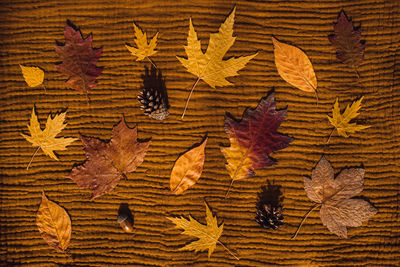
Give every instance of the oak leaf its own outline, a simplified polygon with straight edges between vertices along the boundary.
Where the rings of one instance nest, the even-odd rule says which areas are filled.
[[[199,179],[201,175],[203,168],[205,157],[205,148],[207,141],[207,137],[200,145],[193,148],[185,153],[179,157],[175,163],[171,173],[170,182],[170,187],[172,192],[176,195],[181,194],[196,183]]]
[[[40,233],[43,239],[47,242],[49,246],[53,248],[59,252],[65,252],[70,244],[71,230],[71,221],[69,216],[65,210],[61,207],[52,201],[48,200],[43,191],[42,195],[42,199],[41,203],[37,212],[36,223],[38,227]]]
[[[81,32],[79,30],[75,30],[73,26],[67,25],[71,23],[68,21],[64,31],[65,45],[56,45],[55,50],[62,60],[61,64],[56,65],[57,70],[62,73],[67,75],[69,77],[66,83],[67,87],[82,92],[87,96],[88,92],[97,85],[96,79],[102,72],[102,68],[96,67],[96,65],[102,53],[102,49],[92,49],[92,33],[87,38],[83,39]]]
[[[187,59],[177,56],[177,58],[187,70],[198,78],[192,88],[187,100],[185,108],[181,118],[183,118],[192,93],[199,80],[202,80],[212,87],[233,85],[225,78],[238,75],[238,71],[245,67],[248,62],[258,54],[258,53],[249,56],[233,57],[227,60],[223,60],[223,58],[235,41],[236,37],[233,37],[233,26],[236,7],[220,27],[218,33],[211,33],[208,48],[204,54],[201,48],[201,44],[194,29],[191,18],[189,25],[189,32],[187,40],[188,44],[185,47],[185,51],[187,55]]]
[[[176,225],[176,228],[180,228],[184,230],[182,233],[190,236],[198,238],[198,240],[194,241],[178,250],[187,250],[191,251],[194,250],[195,252],[208,250],[208,259],[216,248],[217,243],[222,245],[225,250],[226,250],[233,256],[238,260],[240,259],[235,255],[224,245],[218,240],[222,234],[223,230],[223,224],[218,226],[217,218],[213,216],[206,202],[205,201],[206,211],[206,219],[207,225],[204,225],[193,219],[190,215],[188,220],[183,217],[166,217]]]
[[[287,110],[276,111],[275,99],[274,94],[270,94],[267,98],[262,98],[256,109],[247,109],[244,113],[241,121],[237,121],[227,113],[225,120],[225,131],[230,139],[231,147],[222,147],[221,150],[227,161],[226,167],[232,179],[231,184],[227,193],[228,194],[233,182],[250,177],[254,175],[254,170],[269,166],[274,165],[275,161],[269,157],[270,153],[286,148],[293,139],[277,132],[280,125],[286,116]]]
[[[26,83],[27,83],[29,87],[34,87],[38,86],[42,84],[44,79],[44,72],[41,68],[37,67],[29,67],[21,65],[19,65],[21,69],[22,73]]]
[[[361,107],[361,103],[363,99],[363,96],[357,101],[353,102],[351,106],[348,105],[342,115],[340,112],[339,103],[337,98],[332,111],[332,117],[327,116],[331,124],[331,125],[335,127],[332,131],[329,137],[328,142],[334,130],[336,129],[339,135],[345,137],[345,138],[349,137],[349,133],[353,133],[371,127],[364,125],[359,125],[355,123],[351,123],[349,122],[360,114],[358,112]]]
[[[140,61],[146,58],[154,65],[154,64],[149,57],[153,55],[158,51],[155,50],[157,43],[158,32],[154,37],[153,37],[149,43],[147,43],[147,34],[142,32],[141,29],[138,28],[135,23],[133,23],[135,34],[136,39],[134,40],[136,44],[137,48],[131,46],[127,44],[125,46],[131,53],[133,56],[137,57],[136,61]]]
[[[323,156],[315,168],[312,172],[311,179],[304,176],[304,188],[309,199],[317,203],[310,211],[320,206],[320,217],[323,224],[327,227],[329,231],[340,237],[347,238],[347,227],[359,227],[372,216],[376,214],[377,210],[369,203],[363,199],[351,198],[362,192],[363,188],[364,174],[364,169],[358,168],[351,168],[342,170],[334,180],[334,171],[330,163]]]
[[[151,141],[141,142],[137,142],[137,126],[133,129],[128,128],[123,117],[118,125],[113,128],[112,136],[109,142],[102,141],[96,138],[80,136],[87,159],[88,160],[81,165],[74,167],[68,177],[77,183],[79,188],[92,190],[92,200],[113,190],[123,176],[126,180],[126,174],[134,171],[143,161]]]
[[[29,126],[28,124],[28,129],[30,133],[30,136],[21,133],[21,135],[35,147],[38,147],[34,153],[26,169],[28,169],[34,157],[40,148],[41,148],[44,153],[53,159],[58,160],[57,156],[54,153],[55,150],[66,150],[66,147],[76,140],[78,138],[65,138],[61,137],[57,138],[56,137],[66,126],[68,124],[64,124],[66,112],[55,115],[53,119],[49,114],[47,120],[46,125],[44,130],[41,130],[39,122],[33,107]]]
[[[336,24],[334,24],[334,33],[328,37],[330,42],[336,50],[336,55],[339,60],[351,68],[356,72],[359,78],[359,74],[357,69],[364,60],[365,45],[363,41],[361,41],[361,28],[355,29],[352,22],[348,19],[344,11],[341,11]]]
[[[315,92],[318,102],[317,91],[317,80],[312,64],[310,60],[304,52],[300,49],[294,46],[279,41],[273,37],[272,38],[274,49],[275,64],[280,75],[284,80],[293,86],[303,91],[308,92]]]

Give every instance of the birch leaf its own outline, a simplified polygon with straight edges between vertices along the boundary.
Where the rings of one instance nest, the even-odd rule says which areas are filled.
[[[42,84],[44,79],[44,71],[41,69],[37,67],[29,67],[21,65],[19,65],[21,69],[22,73],[26,83],[27,83],[29,87],[34,87],[38,86]]]
[[[136,44],[137,48],[131,46],[127,44],[125,46],[131,53],[133,56],[137,57],[136,61],[140,61],[153,55],[158,51],[155,50],[157,43],[158,32],[151,40],[150,43],[147,43],[147,34],[142,32],[141,29],[138,28],[134,22],[133,25],[135,31],[135,35],[136,39],[134,40]]]

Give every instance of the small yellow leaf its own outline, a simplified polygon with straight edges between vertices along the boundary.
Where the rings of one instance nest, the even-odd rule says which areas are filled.
[[[315,73],[311,62],[305,53],[300,49],[296,47],[279,41],[273,37],[272,38],[274,48],[275,64],[277,68],[278,72],[283,79],[290,84],[299,89],[308,92],[316,92],[317,86],[317,81]]]
[[[42,84],[44,79],[44,74],[43,70],[37,67],[28,67],[21,65],[19,65],[20,67],[24,78],[29,87],[34,87],[38,86]]]
[[[171,173],[170,182],[170,187],[172,192],[176,195],[181,194],[196,183],[199,179],[201,175],[203,168],[205,157],[205,148],[207,141],[206,137],[205,140],[198,146],[193,148],[182,155],[178,159],[175,163]]]
[[[253,164],[249,154],[249,149],[242,146],[240,144],[235,138],[230,138],[230,147],[221,147],[220,149],[227,161],[226,168],[233,181],[244,179],[249,177],[253,175],[254,171],[252,166]]]
[[[71,232],[71,221],[69,216],[65,210],[61,207],[55,203],[47,199],[43,191],[42,196],[42,201],[38,210],[37,214],[36,223],[41,234],[43,239],[47,242],[49,246],[53,248],[59,252],[65,252],[68,247],[70,242]]]
[[[154,36],[150,42],[151,43],[147,43],[147,34],[142,32],[135,24],[133,24],[135,32],[135,35],[136,39],[134,40],[136,44],[137,48],[127,45],[125,45],[127,49],[131,52],[132,55],[137,57],[136,61],[140,61],[153,55],[158,51],[155,50],[157,43],[158,32],[155,36]]]

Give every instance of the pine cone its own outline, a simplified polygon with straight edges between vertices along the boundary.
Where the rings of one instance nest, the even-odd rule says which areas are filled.
[[[145,114],[157,120],[163,120],[169,115],[168,108],[169,107],[167,94],[166,92],[165,81],[162,77],[161,71],[159,69],[158,71],[152,66],[151,73],[146,66],[145,73],[146,74],[142,75],[143,81],[143,85],[142,91],[140,95],[138,95],[138,99],[141,104],[141,108]]]
[[[284,218],[282,214],[282,203],[283,197],[279,186],[268,183],[268,189],[265,185],[261,187],[262,191],[258,195],[259,199],[256,208],[257,208],[255,220],[263,227],[269,229],[276,230],[283,222]]]

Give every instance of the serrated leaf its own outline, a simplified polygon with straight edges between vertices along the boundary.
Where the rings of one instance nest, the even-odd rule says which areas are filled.
[[[37,67],[29,67],[21,65],[19,65],[21,69],[22,73],[26,83],[27,83],[29,87],[34,87],[38,86],[42,84],[44,79],[44,71],[41,69]]]
[[[193,148],[182,155],[178,159],[175,163],[171,173],[170,182],[170,188],[172,192],[176,195],[181,194],[196,183],[199,179],[201,175],[203,168],[205,157],[205,148],[207,141],[207,137],[200,145]]]
[[[71,230],[71,221],[69,216],[65,210],[61,207],[52,201],[48,200],[43,191],[42,196],[42,201],[39,208],[37,212],[36,223],[38,227],[40,233],[43,239],[47,242],[49,246],[53,248],[59,252],[65,252],[70,244]]]
[[[147,42],[147,34],[142,32],[142,30],[137,27],[135,23],[133,23],[135,34],[136,39],[134,40],[136,44],[137,48],[127,45],[124,46],[130,51],[133,56],[137,57],[136,61],[140,61],[153,55],[157,52],[155,49],[157,45],[157,43],[158,31],[148,44]]]

